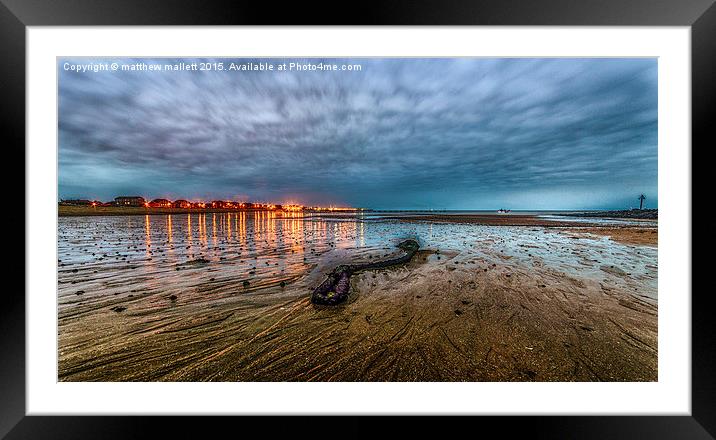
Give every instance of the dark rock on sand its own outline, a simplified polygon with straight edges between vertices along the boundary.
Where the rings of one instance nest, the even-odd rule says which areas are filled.
[[[616,276],[625,276],[626,272],[620,268],[615,266],[601,266],[600,269],[605,272],[609,273]]]
[[[324,282],[315,289],[312,294],[311,301],[313,304],[324,305],[334,305],[339,304],[345,301],[349,295],[350,291],[350,276],[355,273],[360,271],[386,268],[397,265],[404,264],[410,261],[419,248],[419,244],[413,240],[406,240],[397,246],[406,253],[405,255],[392,259],[361,264],[345,265],[340,265],[329,274]]]

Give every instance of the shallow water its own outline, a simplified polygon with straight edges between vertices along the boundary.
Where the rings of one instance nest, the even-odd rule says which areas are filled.
[[[341,250],[346,255],[383,257],[395,252],[395,244],[407,238],[416,238],[425,249],[457,251],[466,262],[472,258],[513,258],[523,264],[545,266],[579,277],[630,284],[641,295],[657,299],[657,248],[623,245],[604,237],[576,237],[557,228],[487,226],[470,224],[412,223],[353,216],[340,219],[294,214],[281,217],[271,212],[89,217],[63,217],[59,219],[58,260],[59,297],[74,298],[79,290],[88,295],[92,293],[112,293],[113,288],[135,286],[134,290],[177,289],[199,286],[203,283],[227,283],[227,287],[241,288],[247,280],[252,288],[290,282],[311,270],[329,250]]]

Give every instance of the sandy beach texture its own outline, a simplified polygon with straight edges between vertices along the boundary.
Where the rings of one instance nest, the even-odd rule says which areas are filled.
[[[230,234],[216,234],[217,220],[213,215],[203,229],[190,217],[183,231],[178,218],[169,221],[169,235],[161,235],[167,224],[139,217],[127,226],[132,233],[105,236],[116,224],[99,225],[83,240],[79,238],[83,223],[61,223],[59,261],[59,381],[657,381],[657,296],[656,227],[610,226],[549,221],[527,216],[501,216],[486,220],[440,216],[388,220],[389,224],[367,225],[323,222],[314,227],[275,219],[274,230],[240,229],[230,215],[217,228]],[[366,236],[409,225],[425,237],[419,252],[407,266],[359,273],[352,278],[353,293],[347,303],[339,306],[316,306],[310,303],[310,293],[338,263],[368,261],[398,255],[393,241],[362,244]],[[263,255],[257,243],[264,243],[280,253]],[[100,235],[108,245],[96,244]]]

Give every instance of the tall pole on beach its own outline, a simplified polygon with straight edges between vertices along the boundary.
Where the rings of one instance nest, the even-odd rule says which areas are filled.
[[[639,209],[642,210],[643,208],[643,202],[646,198],[642,193],[638,198],[640,202],[640,206]]]

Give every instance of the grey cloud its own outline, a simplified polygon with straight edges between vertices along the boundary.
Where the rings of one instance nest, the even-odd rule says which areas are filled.
[[[110,199],[124,190],[149,196],[227,198],[238,196],[281,202],[287,197],[306,203],[339,203],[379,208],[422,208],[491,209],[513,199],[525,209],[615,207],[627,204],[640,192],[648,192],[652,203],[657,200],[657,63],[655,59],[349,59],[330,62],[363,65],[360,72],[75,72],[61,70],[64,62],[87,63],[87,59],[59,60],[59,126],[60,196]],[[96,61],[167,63],[179,60],[101,60]],[[532,207],[524,194],[536,194]]]

